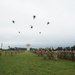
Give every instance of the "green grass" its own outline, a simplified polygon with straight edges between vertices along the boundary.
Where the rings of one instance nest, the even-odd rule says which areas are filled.
[[[8,55],[4,55],[0,56],[0,75],[75,75],[75,62],[67,60],[60,60],[56,61],[52,60],[45,60],[41,57],[39,57],[35,54],[30,52],[23,52],[25,53],[21,53],[13,56]]]

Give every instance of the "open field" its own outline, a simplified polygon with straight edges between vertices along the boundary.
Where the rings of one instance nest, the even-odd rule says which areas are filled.
[[[0,75],[75,75],[75,61],[63,60],[53,61],[55,60],[45,60],[40,56],[39,58],[36,54],[29,52],[25,51],[27,52],[22,53],[18,53],[17,55],[12,56],[8,55],[4,55],[4,53],[1,57],[0,55]]]

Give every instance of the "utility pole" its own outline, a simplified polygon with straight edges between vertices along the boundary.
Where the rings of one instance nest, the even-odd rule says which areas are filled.
[[[3,44],[2,42],[1,45],[1,49],[2,51]]]

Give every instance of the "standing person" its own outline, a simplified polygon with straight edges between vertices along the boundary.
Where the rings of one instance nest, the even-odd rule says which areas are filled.
[[[53,58],[54,60],[58,60],[58,53],[56,49],[53,53]]]
[[[55,58],[54,57],[54,53],[52,49],[51,51],[51,59]]]
[[[7,55],[7,51],[5,51],[5,55]]]
[[[48,57],[48,59],[51,59],[51,51],[47,50],[46,53]]]
[[[74,61],[74,53],[72,49],[71,52],[71,60]]]
[[[13,56],[14,52],[15,51],[11,51],[11,56]]]
[[[44,53],[43,54],[43,59],[48,60],[49,59],[46,52]]]
[[[0,57],[2,55],[2,51],[0,49]]]

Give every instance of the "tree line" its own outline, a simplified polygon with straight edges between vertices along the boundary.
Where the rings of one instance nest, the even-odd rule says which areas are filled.
[[[56,50],[75,50],[75,45],[71,47],[67,46],[69,47],[63,47],[65,48],[61,47],[57,47]]]

